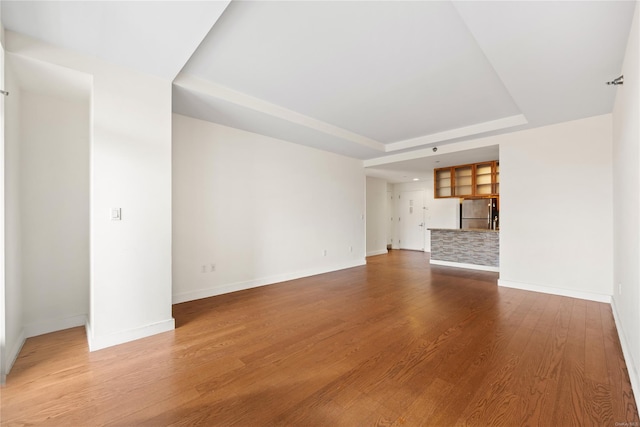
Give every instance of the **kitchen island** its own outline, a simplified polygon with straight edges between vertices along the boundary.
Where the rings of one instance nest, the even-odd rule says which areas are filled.
[[[432,264],[499,272],[499,231],[488,229],[453,229],[431,228],[431,264]]]

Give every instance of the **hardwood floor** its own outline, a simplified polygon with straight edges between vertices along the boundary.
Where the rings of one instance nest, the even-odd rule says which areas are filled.
[[[370,258],[365,266],[173,306],[177,330],[89,354],[83,327],[28,339],[1,392],[1,425],[127,426],[208,425],[260,426],[265,425],[327,426],[381,425],[406,426],[494,425],[585,426],[640,425],[610,306],[606,304],[496,287],[497,274],[428,265],[428,254],[396,250],[389,254]]]

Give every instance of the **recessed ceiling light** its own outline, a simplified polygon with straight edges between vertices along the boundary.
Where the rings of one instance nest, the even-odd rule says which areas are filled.
[[[419,178],[413,178],[413,181],[419,181]]]

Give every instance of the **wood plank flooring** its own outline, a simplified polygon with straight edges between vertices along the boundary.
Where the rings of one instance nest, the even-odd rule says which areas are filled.
[[[177,330],[89,354],[83,327],[28,339],[1,392],[1,425],[112,426],[359,426],[376,425],[399,426],[519,426],[595,426],[640,425],[637,411],[609,305],[569,298],[496,287],[497,274],[429,265],[427,253],[394,250],[390,254],[370,258],[365,266],[173,306]]]

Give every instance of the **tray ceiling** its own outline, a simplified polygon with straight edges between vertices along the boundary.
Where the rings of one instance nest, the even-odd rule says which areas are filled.
[[[306,1],[233,1],[211,2],[128,2],[2,1],[2,21],[7,29],[174,81],[174,112],[357,158],[368,159],[490,135],[604,114],[612,111],[616,88],[603,84],[620,74],[635,1],[508,2],[399,1],[320,2]]]

